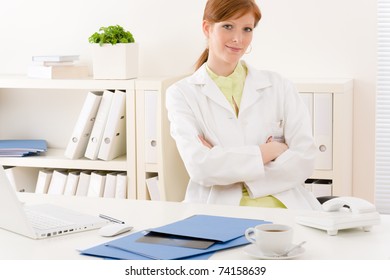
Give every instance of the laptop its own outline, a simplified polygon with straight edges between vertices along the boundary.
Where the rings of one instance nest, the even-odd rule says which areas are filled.
[[[10,183],[6,174],[2,166],[0,164],[0,228],[34,239],[40,239],[101,228],[103,226],[110,222],[109,221],[96,216],[89,215],[81,213],[65,208],[50,204],[28,205],[24,205],[18,198],[15,190]]]

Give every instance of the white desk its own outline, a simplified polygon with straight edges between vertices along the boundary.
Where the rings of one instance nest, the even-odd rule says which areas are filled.
[[[54,196],[20,193],[20,199],[28,203],[52,203],[96,215],[102,213],[124,221],[134,226],[133,232],[148,228],[160,226],[196,214],[205,214],[267,220],[277,223],[284,223],[293,226],[295,230],[294,243],[306,240],[305,248],[306,252],[298,259],[334,259],[338,260],[345,259],[353,260],[355,259],[386,260],[390,259],[390,215],[383,215],[381,225],[373,227],[372,232],[364,232],[359,229],[355,229],[340,231],[337,236],[329,236],[323,231],[310,228],[299,225],[294,222],[294,217],[297,213],[289,210],[245,207],[233,207],[214,205],[205,205],[169,202],[160,202],[77,197]],[[99,236],[97,230],[60,236],[42,240],[34,240],[0,229],[0,259],[6,260],[55,259],[59,260],[74,259],[95,259],[97,258],[80,255],[76,249],[90,247],[110,240]],[[233,260],[242,259],[252,259],[243,252],[243,246],[214,254],[211,259],[229,259]]]

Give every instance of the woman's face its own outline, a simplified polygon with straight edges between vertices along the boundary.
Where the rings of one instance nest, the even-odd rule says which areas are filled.
[[[252,40],[255,20],[252,13],[248,13],[239,18],[226,20],[226,21],[214,23],[210,23],[206,21],[203,22],[203,29],[204,33],[208,39],[209,54],[208,63],[209,67],[218,74],[217,72],[220,67],[222,69],[229,65],[234,68],[240,59],[245,53]]]

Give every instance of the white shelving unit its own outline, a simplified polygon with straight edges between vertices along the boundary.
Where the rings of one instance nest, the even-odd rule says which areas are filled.
[[[339,196],[348,196],[352,195],[353,171],[353,79],[340,78],[318,79],[292,79],[300,93],[312,95],[328,95],[331,99],[331,122],[329,126],[331,130],[331,134],[330,144],[332,148],[330,162],[327,167],[319,167],[317,166],[311,178],[321,180],[319,181],[330,180],[332,189],[330,195]],[[318,146],[320,146],[322,139],[316,139]],[[313,123],[316,122],[315,118],[316,112],[313,112]]]
[[[39,168],[54,168],[115,171],[126,171],[128,175],[128,198],[136,198],[136,172],[135,103],[134,80],[95,80],[91,79],[75,80],[34,79],[16,75],[0,75],[0,139],[46,139],[48,143],[48,150],[44,155],[20,158],[6,157],[0,158],[0,165],[19,166]],[[126,90],[127,134],[127,155],[115,159],[111,161],[93,160],[85,158],[74,160],[64,157],[64,152],[73,128],[75,124],[87,93],[92,90],[104,90],[107,89],[119,89]]]
[[[180,78],[141,78],[133,80],[53,80],[31,79],[22,76],[0,75],[0,139],[15,138],[42,138],[48,141],[49,151],[43,156],[20,158],[0,158],[1,165],[49,168],[126,171],[128,175],[128,197],[136,199],[151,199],[145,182],[148,178],[158,176],[158,188],[161,200],[178,201],[183,200],[189,176],[177,151],[175,143],[170,135],[165,102],[166,88]],[[108,161],[83,159],[71,160],[64,157],[64,151],[88,90],[121,89],[126,90],[127,122],[127,155]],[[349,79],[292,79],[301,94],[311,95],[326,94],[331,97],[331,139],[332,151],[330,168],[316,168],[311,178],[322,180],[332,180],[332,195],[352,195],[352,138],[353,116],[353,81]],[[152,114],[148,108],[150,97],[154,98]]]
[[[170,135],[169,127],[169,123],[165,106],[165,89],[179,78],[151,78],[149,79],[140,79],[136,80],[136,104],[137,112],[136,116],[137,130],[137,197],[140,199],[149,199],[149,194],[146,185],[146,179],[154,176],[158,176],[158,187],[161,200],[174,201],[182,201],[185,193],[189,178],[179,154],[174,141]],[[146,106],[151,106],[144,101],[148,95],[156,102],[153,106],[156,110],[153,119],[148,118],[151,123],[145,123],[145,110]],[[151,133],[151,127],[155,132],[155,139],[151,139],[145,136]],[[147,152],[155,154],[148,157]],[[147,150],[151,147],[151,151]]]
[[[159,190],[163,200],[181,201],[184,197],[186,186],[188,182],[188,175],[178,153],[174,142],[170,135],[165,102],[165,89],[178,79],[167,79],[160,78],[152,79],[136,80],[137,136],[137,180],[138,192],[137,197],[141,199],[149,199],[145,180],[150,177],[159,176]],[[315,103],[314,96],[326,95],[330,98],[329,119],[327,126],[331,130],[327,144],[331,152],[328,167],[317,166],[311,178],[319,182],[327,182],[330,191],[329,195],[352,195],[352,139],[353,117],[353,81],[349,79],[292,79],[300,93],[312,96],[311,102]],[[145,136],[150,130],[145,122],[145,92],[155,93],[157,104],[153,105],[156,110],[155,124],[151,125],[156,131],[155,140],[155,163],[147,162],[146,150],[150,140]],[[313,116],[313,124],[317,123],[315,117],[314,107]],[[322,139],[316,139],[318,146],[320,146]],[[311,104],[315,107],[322,104]]]

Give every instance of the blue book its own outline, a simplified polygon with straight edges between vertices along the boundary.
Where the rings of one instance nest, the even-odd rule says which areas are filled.
[[[0,140],[0,151],[17,151],[38,152],[43,152],[47,151],[47,144],[45,140],[39,139],[32,139],[28,140],[20,139],[13,139],[11,140]]]

